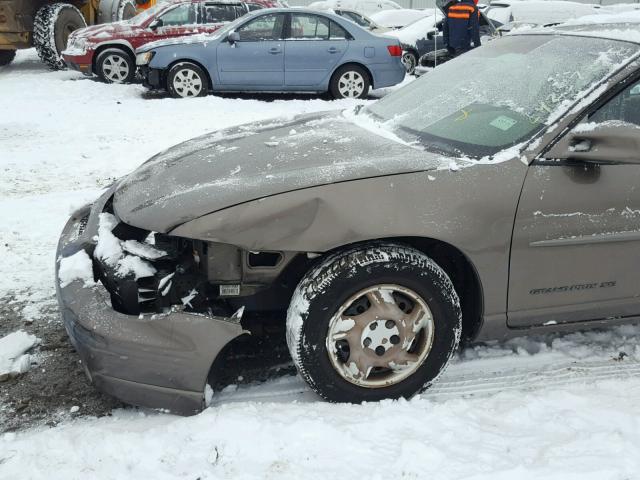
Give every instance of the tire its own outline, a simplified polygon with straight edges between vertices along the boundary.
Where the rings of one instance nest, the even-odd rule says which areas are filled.
[[[330,81],[329,90],[330,94],[336,99],[347,98],[365,98],[369,91],[371,84],[368,73],[361,67],[357,65],[345,65],[336,70]]]
[[[407,74],[412,75],[415,71],[418,59],[415,53],[411,51],[403,51],[402,62],[405,67]]]
[[[131,0],[122,0],[120,3],[117,14],[117,21],[129,20],[130,19],[137,15],[137,9],[135,3]]]
[[[10,64],[15,58],[16,54],[16,50],[0,50],[0,66],[5,66]]]
[[[99,78],[108,83],[130,83],[134,78],[136,70],[135,62],[131,54],[119,48],[107,48],[99,53],[96,59],[95,68],[95,72]]]
[[[172,97],[177,98],[186,98],[206,96],[208,94],[209,84],[207,76],[203,69],[197,65],[189,62],[180,62],[172,67],[167,74],[167,90]]]
[[[356,403],[386,399],[408,398],[428,388],[443,371],[459,344],[462,324],[459,299],[447,274],[427,256],[413,248],[392,244],[369,244],[332,255],[309,271],[294,292],[287,316],[287,345],[300,374],[314,391],[328,401]],[[400,320],[389,320],[393,315],[372,315],[374,301],[368,301],[370,294],[384,308],[401,309]],[[365,357],[381,363],[386,367],[368,367],[365,374],[356,362]],[[381,329],[377,340],[372,341],[373,322]],[[342,311],[344,316],[335,322]],[[370,292],[360,298],[361,292]]]
[[[38,54],[42,61],[54,70],[65,69],[65,64],[61,53],[66,47],[68,36],[73,31],[87,26],[84,18],[80,11],[72,5],[63,3],[54,3],[42,7],[37,11],[34,23],[34,43]]]

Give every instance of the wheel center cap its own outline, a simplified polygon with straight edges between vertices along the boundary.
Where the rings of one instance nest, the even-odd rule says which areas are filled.
[[[381,319],[370,322],[362,332],[361,341],[364,348],[371,350],[378,356],[383,356],[389,350],[400,343],[400,333],[395,321]]]

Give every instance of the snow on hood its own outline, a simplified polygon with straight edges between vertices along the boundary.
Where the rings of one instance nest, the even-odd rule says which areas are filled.
[[[94,41],[99,41],[109,39],[116,34],[121,37],[125,37],[137,35],[141,29],[141,27],[123,21],[107,24],[102,24],[90,26],[73,32],[73,39],[86,39]]]
[[[436,23],[444,17],[438,10],[437,15],[431,14],[408,25],[407,26],[397,30],[386,32],[382,35],[397,38],[403,44],[415,46],[415,45],[418,40],[426,38],[428,33],[436,29]]]
[[[250,124],[239,128],[213,133],[185,142],[155,156],[124,179],[116,190],[114,204],[116,214],[126,223],[157,232],[168,232],[179,225],[204,215],[242,203],[290,191],[343,181],[439,168],[448,168],[449,161],[399,140],[386,130],[373,128],[366,120],[357,125],[353,117],[336,111],[323,114],[308,115],[288,122]]]
[[[164,39],[151,42],[140,47],[136,50],[136,53],[140,53],[149,51],[158,48],[169,46],[201,43],[205,45],[209,42],[216,40],[221,36],[220,30],[213,33],[200,33],[186,36]]]
[[[582,35],[602,37],[618,40],[640,43],[640,10],[622,9],[619,11],[612,10],[611,13],[604,13],[585,16],[565,22],[560,28],[566,28],[578,32]]]
[[[369,18],[379,25],[390,28],[403,27],[421,18],[428,16],[433,15],[433,9],[424,10],[406,9],[398,9],[394,10],[385,10],[372,14]]]

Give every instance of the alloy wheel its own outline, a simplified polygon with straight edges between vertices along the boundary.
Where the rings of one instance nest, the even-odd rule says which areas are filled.
[[[345,98],[356,98],[363,94],[365,87],[365,82],[363,77],[358,72],[352,71],[347,71],[338,79],[338,90],[341,96]]]
[[[404,52],[404,53],[401,59],[407,73],[410,74],[414,73],[416,66],[417,61],[415,56],[413,53],[409,52]]]
[[[365,388],[381,388],[396,384],[410,376],[423,364],[432,348],[434,333],[434,321],[431,311],[424,300],[412,290],[398,285],[377,285],[360,291],[347,300],[330,320],[326,341],[327,350],[332,366],[341,377],[351,383]]]
[[[198,73],[191,69],[186,68],[178,71],[173,78],[173,87],[180,97],[198,97],[202,91],[203,85],[202,80]]]
[[[102,70],[105,78],[111,82],[116,83],[122,83],[128,76],[130,72],[128,63],[121,55],[111,54],[106,57],[102,66]]]

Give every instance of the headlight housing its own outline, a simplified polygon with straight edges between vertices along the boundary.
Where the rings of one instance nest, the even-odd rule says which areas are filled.
[[[136,65],[141,66],[149,64],[155,53],[154,51],[150,51],[142,53],[136,55]]]
[[[68,45],[67,46],[66,51],[77,55],[81,54],[85,54],[87,49],[87,39],[85,38],[71,36],[68,41]]]

